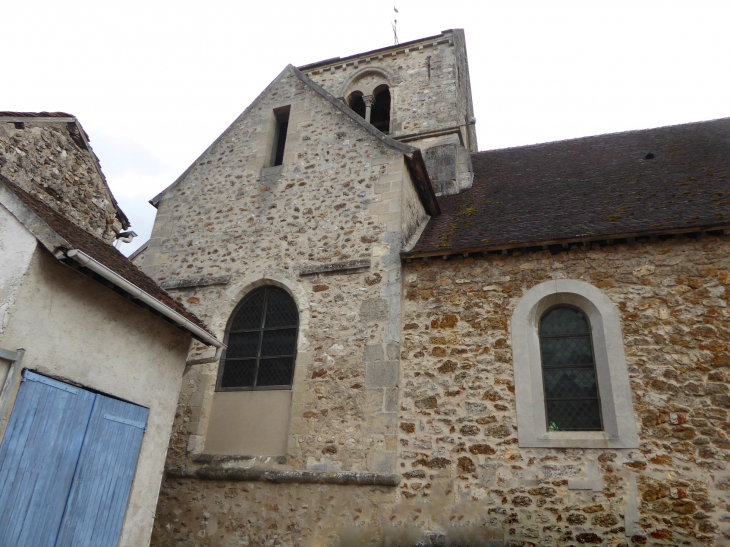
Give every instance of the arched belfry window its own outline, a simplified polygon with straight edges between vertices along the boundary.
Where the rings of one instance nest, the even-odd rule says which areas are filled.
[[[365,94],[360,90],[356,90],[350,93],[347,97],[346,102],[353,111],[383,133],[388,134],[390,129],[391,93],[387,84],[381,84],[376,87],[371,94]]]
[[[374,101],[371,114],[370,122],[375,128],[386,134],[389,134],[390,124],[391,96],[390,91],[387,85],[382,85],[375,89],[373,93]]]
[[[217,386],[218,391],[239,390],[291,389],[296,354],[299,317],[297,307],[292,297],[285,290],[272,286],[266,286],[257,289],[248,294],[235,310],[226,332],[225,341],[228,347],[223,354],[219,370]]]
[[[353,111],[361,117],[364,118],[366,117],[366,105],[364,101],[362,92],[358,91],[354,91],[349,97],[348,104]]]
[[[540,320],[539,334],[547,424],[547,431],[599,431],[603,429],[594,353],[589,321],[582,311],[572,306],[560,305],[549,309]]]

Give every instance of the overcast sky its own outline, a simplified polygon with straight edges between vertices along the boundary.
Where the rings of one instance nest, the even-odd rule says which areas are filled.
[[[4,80],[0,95],[0,111],[65,111],[77,116],[84,127],[114,193],[140,237],[122,249],[128,254],[149,237],[156,210],[146,202],[176,179],[288,63],[297,66],[337,56],[345,56],[394,44],[391,22],[396,17],[400,42],[438,34],[448,28],[465,28],[480,150],[502,148],[604,133],[730,117],[730,1],[611,0],[549,1],[372,0],[360,1],[194,1],[23,0],[3,3],[0,36]]]

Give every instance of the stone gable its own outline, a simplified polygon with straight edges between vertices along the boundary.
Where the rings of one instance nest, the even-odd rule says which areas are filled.
[[[57,118],[9,117],[0,113],[0,174],[8,179],[87,231],[110,243],[121,229],[128,227],[129,223],[118,207],[100,171],[97,160],[78,124],[72,116],[59,122]],[[5,121],[10,119],[24,120],[19,122]]]
[[[154,231],[140,266],[222,336],[234,307],[253,288],[269,282],[284,288],[294,297],[300,311],[300,327],[286,456],[276,468],[392,472],[395,464],[396,409],[399,355],[400,249],[428,217],[411,180],[403,152],[373,136],[291,72],[285,71],[175,185],[161,195]],[[203,446],[214,400],[218,362],[191,369],[185,380],[168,463],[172,467],[188,465]],[[289,107],[289,126],[282,166],[267,167],[274,108]],[[224,280],[208,284],[206,278]]]

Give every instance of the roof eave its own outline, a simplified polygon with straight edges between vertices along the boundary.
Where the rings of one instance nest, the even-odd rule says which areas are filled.
[[[416,149],[412,154],[405,156],[407,166],[417,192],[426,212],[431,216],[436,216],[442,213],[431,182],[420,150]]]
[[[62,237],[31,209],[25,205],[15,193],[7,187],[5,182],[0,179],[0,204],[5,208],[37,239],[39,243],[59,261],[72,258],[81,263],[76,257],[80,256],[95,268],[94,271],[99,274],[134,299],[136,299],[153,308],[177,326],[185,330],[195,338],[203,343],[217,347],[224,346],[213,335],[181,315],[135,285],[127,281],[107,267],[81,251],[74,248],[66,239]]]
[[[545,247],[555,245],[566,245],[599,241],[609,241],[634,238],[669,235],[677,235],[721,231],[730,231],[730,225],[701,225],[682,228],[601,234],[581,235],[569,238],[545,239],[520,242],[514,242],[496,245],[490,245],[471,247],[452,248],[406,251],[399,253],[402,259],[441,257],[462,254],[503,251],[514,249],[522,249],[538,247]]]

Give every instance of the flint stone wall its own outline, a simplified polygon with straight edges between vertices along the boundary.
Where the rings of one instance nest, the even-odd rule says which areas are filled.
[[[16,128],[14,123],[0,123],[0,174],[13,182],[90,233],[108,242],[113,241],[114,235],[122,229],[113,197],[96,166],[95,157],[80,134],[79,127],[75,122],[34,122],[32,117],[23,122],[24,128]]]

